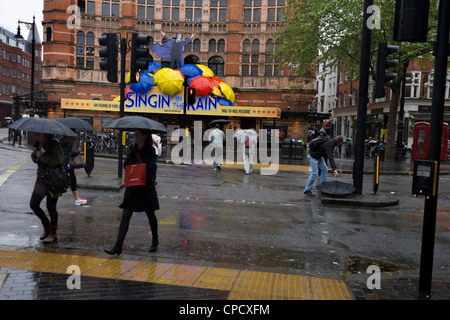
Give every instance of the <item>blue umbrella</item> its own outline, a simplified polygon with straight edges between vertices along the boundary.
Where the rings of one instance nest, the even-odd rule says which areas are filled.
[[[132,83],[130,84],[130,88],[133,92],[138,93],[147,93],[154,84],[154,80],[153,76],[147,73],[142,73],[140,76],[140,81],[137,83]]]
[[[227,99],[220,97],[219,98],[218,96],[217,101],[220,105],[227,106],[234,106],[232,102]]]
[[[190,77],[192,78],[197,76],[202,75],[203,71],[197,66],[192,64],[186,64],[182,66],[177,70],[181,71],[184,76]]]
[[[143,73],[149,73],[158,69],[162,66],[160,63],[154,62],[150,62],[148,65],[148,66],[147,70],[143,70],[142,74]]]

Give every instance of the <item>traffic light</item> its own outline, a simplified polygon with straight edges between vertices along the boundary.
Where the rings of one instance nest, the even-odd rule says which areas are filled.
[[[130,77],[130,83],[137,83],[136,74],[140,70],[144,70],[148,68],[148,63],[154,59],[150,55],[147,46],[150,41],[150,37],[145,35],[140,35],[136,33],[132,33],[131,54]]]
[[[188,88],[188,92],[187,101],[188,104],[195,104],[196,100],[196,89],[194,88]]]
[[[399,46],[389,45],[386,43],[378,43],[378,56],[376,72],[375,94],[375,98],[380,98],[385,97],[385,83],[391,81],[397,77],[397,73],[386,72],[386,70],[395,66],[399,63],[398,59],[387,59],[387,56],[396,52],[399,50]]]
[[[428,33],[428,25],[430,1],[428,0],[396,0],[394,27],[394,34],[393,39],[396,41],[419,42],[426,42]]]
[[[100,49],[99,52],[100,57],[105,59],[100,60],[100,70],[107,70],[107,77],[108,81],[113,83],[118,82],[118,75],[117,77],[118,69],[118,36],[114,33],[108,33],[98,39],[100,46],[106,46],[106,48]]]

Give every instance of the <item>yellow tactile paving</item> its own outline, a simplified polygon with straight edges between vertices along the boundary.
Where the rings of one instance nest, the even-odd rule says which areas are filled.
[[[116,279],[195,287],[228,291],[230,292],[228,299],[233,300],[330,300],[347,300],[353,298],[345,282],[338,280],[310,277],[297,275],[221,268],[189,265],[103,258],[76,255],[36,252],[30,252],[7,250],[0,250],[0,268],[6,268],[45,272],[66,273],[69,266],[74,265],[79,266],[82,276],[87,276]]]
[[[149,282],[158,283],[161,276],[167,272],[172,266],[172,264],[163,263],[147,262],[140,262],[137,266],[125,272],[120,275],[120,279],[124,280],[128,280],[145,282]]]
[[[310,289],[310,277],[296,275],[284,274],[275,274],[272,295],[272,299],[277,300],[313,300],[313,295]]]
[[[248,271],[241,271],[237,279],[235,284],[232,289],[229,298],[231,300],[270,300],[272,295],[273,273],[262,272]]]
[[[232,288],[240,272],[239,270],[226,269],[220,268],[209,267],[204,271],[193,285],[193,286],[203,288],[230,291]]]
[[[171,268],[158,279],[157,283],[177,285],[192,286],[194,283],[205,270],[207,268],[199,266],[183,265],[178,265],[174,264]]]

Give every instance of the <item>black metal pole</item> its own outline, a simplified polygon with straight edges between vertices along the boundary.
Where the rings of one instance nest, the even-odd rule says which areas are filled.
[[[359,93],[357,115],[355,150],[355,159],[353,169],[353,184],[356,189],[355,193],[362,194],[363,181],[364,159],[365,131],[368,96],[369,74],[370,63],[371,41],[372,31],[367,26],[367,22],[369,15],[367,12],[369,6],[373,5],[373,0],[364,0],[364,6],[362,35],[361,50],[359,88]]]
[[[120,91],[120,118],[124,117],[125,90],[125,79],[126,65],[127,43],[127,38],[121,38],[120,46],[121,54],[121,68]],[[123,130],[119,130],[119,138],[118,171],[118,178],[122,178],[123,168],[123,149],[122,140]]]
[[[35,16],[33,16],[32,29],[32,62],[31,75],[30,102],[31,106],[33,109],[33,114],[34,112],[34,81],[35,81],[34,77],[35,71],[34,73],[35,67]]]
[[[432,160],[437,162],[437,171],[436,194],[425,199],[424,217],[423,226],[420,269],[419,286],[419,299],[428,299],[431,295],[431,288],[433,264],[436,218],[438,191],[439,171],[441,147],[442,135],[443,111],[447,72],[447,65],[449,50],[448,42],[449,40],[449,30],[450,0],[441,0],[439,4],[439,15],[437,39],[435,67],[434,70],[435,74],[433,91],[429,143],[428,160]]]
[[[187,78],[186,76],[183,86],[184,84],[184,90],[183,113],[183,127],[185,130],[186,126],[186,120],[187,102],[187,91],[188,89]],[[184,135],[183,136],[184,138]]]
[[[396,147],[396,158],[400,160],[403,156],[403,145],[404,119],[404,115],[405,93],[405,88],[406,80],[407,68],[409,64],[409,62],[407,62],[404,67],[403,71],[404,73],[402,81],[400,106],[398,124],[397,130]]]

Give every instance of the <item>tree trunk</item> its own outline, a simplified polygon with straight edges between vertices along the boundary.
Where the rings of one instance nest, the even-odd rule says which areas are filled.
[[[385,161],[395,161],[395,157],[396,143],[395,145],[396,137],[396,125],[397,121],[398,109],[400,98],[401,85],[401,81],[395,81],[390,88],[391,88],[392,92],[392,98],[390,102],[389,116],[388,121],[387,127],[386,142],[385,157]]]

